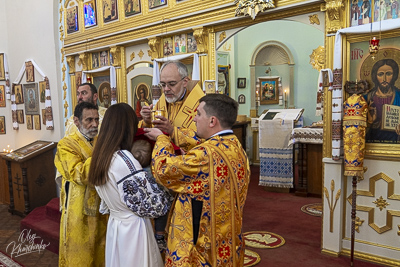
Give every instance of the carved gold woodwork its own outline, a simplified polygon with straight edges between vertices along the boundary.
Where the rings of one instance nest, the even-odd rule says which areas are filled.
[[[88,59],[89,57],[87,53],[81,53],[83,54],[79,54],[79,56],[78,65],[82,66],[82,70],[85,71],[89,70],[88,69],[88,65],[89,65]]]
[[[64,63],[62,69],[63,76],[62,81],[65,81],[65,74],[66,68]]]
[[[140,59],[141,61],[144,55],[144,52],[141,50],[143,49],[141,49],[138,54],[138,55]]]
[[[194,29],[193,35],[197,43],[197,48],[196,53],[208,53],[208,29],[205,27],[201,27],[199,28],[194,28],[193,31]]]
[[[326,20],[328,33],[334,33],[338,30],[342,28],[345,22],[344,19],[344,13],[345,7],[344,3],[340,0],[324,0],[326,1],[326,5],[325,7],[328,15]]]
[[[60,39],[59,37],[60,41],[63,41],[64,37],[64,31],[62,26],[60,26],[59,29],[60,35]]]
[[[67,56],[66,59],[67,63],[69,67],[69,74],[75,73],[75,56]]]
[[[151,53],[150,55],[152,60],[154,60],[154,58],[158,58],[160,57],[160,53],[161,49],[160,48],[161,38],[159,37],[152,37],[154,38],[149,38],[148,44],[150,48]]]
[[[113,46],[111,47],[110,48],[110,53],[113,59],[113,65],[114,67],[121,66],[121,47],[119,46]]]
[[[219,43],[221,43],[226,37],[226,33],[224,30],[221,34],[220,32],[219,39]]]
[[[375,222],[375,209],[378,208],[381,210],[386,207],[388,202],[381,197],[375,201],[370,203],[376,203],[376,207],[372,207],[366,206],[356,205],[356,210],[368,212],[368,225],[378,233],[381,234],[392,229],[393,221],[393,216],[397,216],[400,217],[400,211],[396,210],[386,210],[386,225],[379,227]],[[387,198],[394,200],[400,200],[400,195],[394,194],[395,185],[395,181],[391,178],[382,172],[375,175],[369,179],[369,191],[359,190],[356,191],[357,199],[362,196],[371,197],[375,197],[375,191],[376,183],[380,180],[386,181],[387,185]],[[352,196],[351,194],[347,197],[347,201],[352,205]]]
[[[324,68],[325,62],[325,48],[322,46],[317,47],[319,48],[314,49],[311,55],[310,56],[310,62],[309,62],[312,66],[315,69],[319,71]]]
[[[355,232],[356,230],[359,234],[360,230],[360,226],[362,226],[362,225],[364,221],[365,220],[362,220],[358,217],[356,217],[355,222]]]
[[[132,52],[130,56],[130,61],[132,61],[135,57],[135,52]]]
[[[333,179],[331,181],[331,185],[330,190],[331,188],[331,195],[329,199],[329,195],[328,190],[325,186],[324,189],[324,193],[327,200],[330,213],[330,232],[333,232],[334,211],[341,194],[341,189],[338,190],[335,197],[335,201],[334,202],[333,196],[335,188],[335,183]]]
[[[309,15],[309,18],[310,24],[315,24],[320,25],[320,21],[318,15],[319,14],[312,14],[314,15]]]

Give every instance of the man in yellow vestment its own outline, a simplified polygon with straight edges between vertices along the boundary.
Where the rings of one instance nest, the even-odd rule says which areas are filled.
[[[76,107],[74,113],[74,122],[78,130],[60,140],[57,147],[57,152],[55,158],[55,166],[62,176],[62,184],[60,198],[62,213],[60,228],[59,266],[103,266],[105,261],[105,242],[107,221],[108,217],[99,214],[99,198],[94,187],[88,185],[88,175],[93,148],[96,142],[97,138],[99,120],[98,107],[92,103],[86,102],[81,102]]]
[[[160,69],[160,85],[163,89],[163,93],[153,109],[154,110],[163,110],[165,115],[166,116],[157,116],[157,120],[152,120],[151,112],[152,106],[145,106],[141,109],[140,113],[143,119],[139,124],[139,128],[144,127],[152,127],[152,122],[154,127],[159,129],[168,134],[174,139],[176,133],[179,129],[177,128],[188,128],[196,130],[196,126],[193,120],[200,98],[205,95],[199,84],[195,84],[194,88],[190,88],[190,79],[188,76],[188,71],[185,65],[178,61],[168,61],[163,64]]]
[[[238,109],[238,105],[236,101],[225,95],[219,94],[210,94],[201,98],[194,121],[197,126],[197,135],[192,129],[184,129],[177,133],[178,144],[191,149],[184,155],[176,155],[169,137],[156,128],[145,128],[146,136],[156,141],[153,153],[152,170],[157,181],[178,194],[171,212],[171,221],[167,231],[169,235],[165,260],[165,266],[244,266],[244,242],[242,232],[242,216],[249,183],[250,173],[248,158],[239,141],[231,129],[236,120]]]

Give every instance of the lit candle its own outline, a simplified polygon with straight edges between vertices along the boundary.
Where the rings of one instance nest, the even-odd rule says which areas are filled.
[[[284,93],[284,100],[285,102],[287,98],[286,97],[286,93],[287,93],[285,88]]]
[[[256,100],[259,101],[260,99],[259,95],[259,91],[257,89],[256,92]]]

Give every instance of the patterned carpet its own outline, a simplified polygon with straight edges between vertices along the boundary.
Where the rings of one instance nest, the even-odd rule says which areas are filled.
[[[321,217],[323,212],[322,205],[322,203],[313,203],[315,204],[310,204],[304,205],[301,209],[304,213],[315,216],[317,216]]]
[[[8,255],[1,251],[0,252],[0,266],[3,267],[22,267],[24,266],[20,264],[13,259],[8,256]]]
[[[256,231],[254,232],[248,232],[243,234],[245,239],[245,243],[246,247],[268,249],[277,248],[285,244],[284,238],[276,234],[268,232],[260,231]],[[261,257],[257,253],[251,250],[247,249],[245,251],[245,257],[244,266],[248,267],[253,266],[257,264],[261,261]]]

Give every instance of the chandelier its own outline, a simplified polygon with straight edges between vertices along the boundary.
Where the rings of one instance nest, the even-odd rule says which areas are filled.
[[[234,4],[238,4],[238,5],[235,12],[235,16],[239,16],[242,15],[247,16],[251,16],[253,20],[254,20],[256,16],[259,12],[263,12],[267,10],[268,9],[273,8],[275,7],[273,1],[274,0],[235,0]]]

